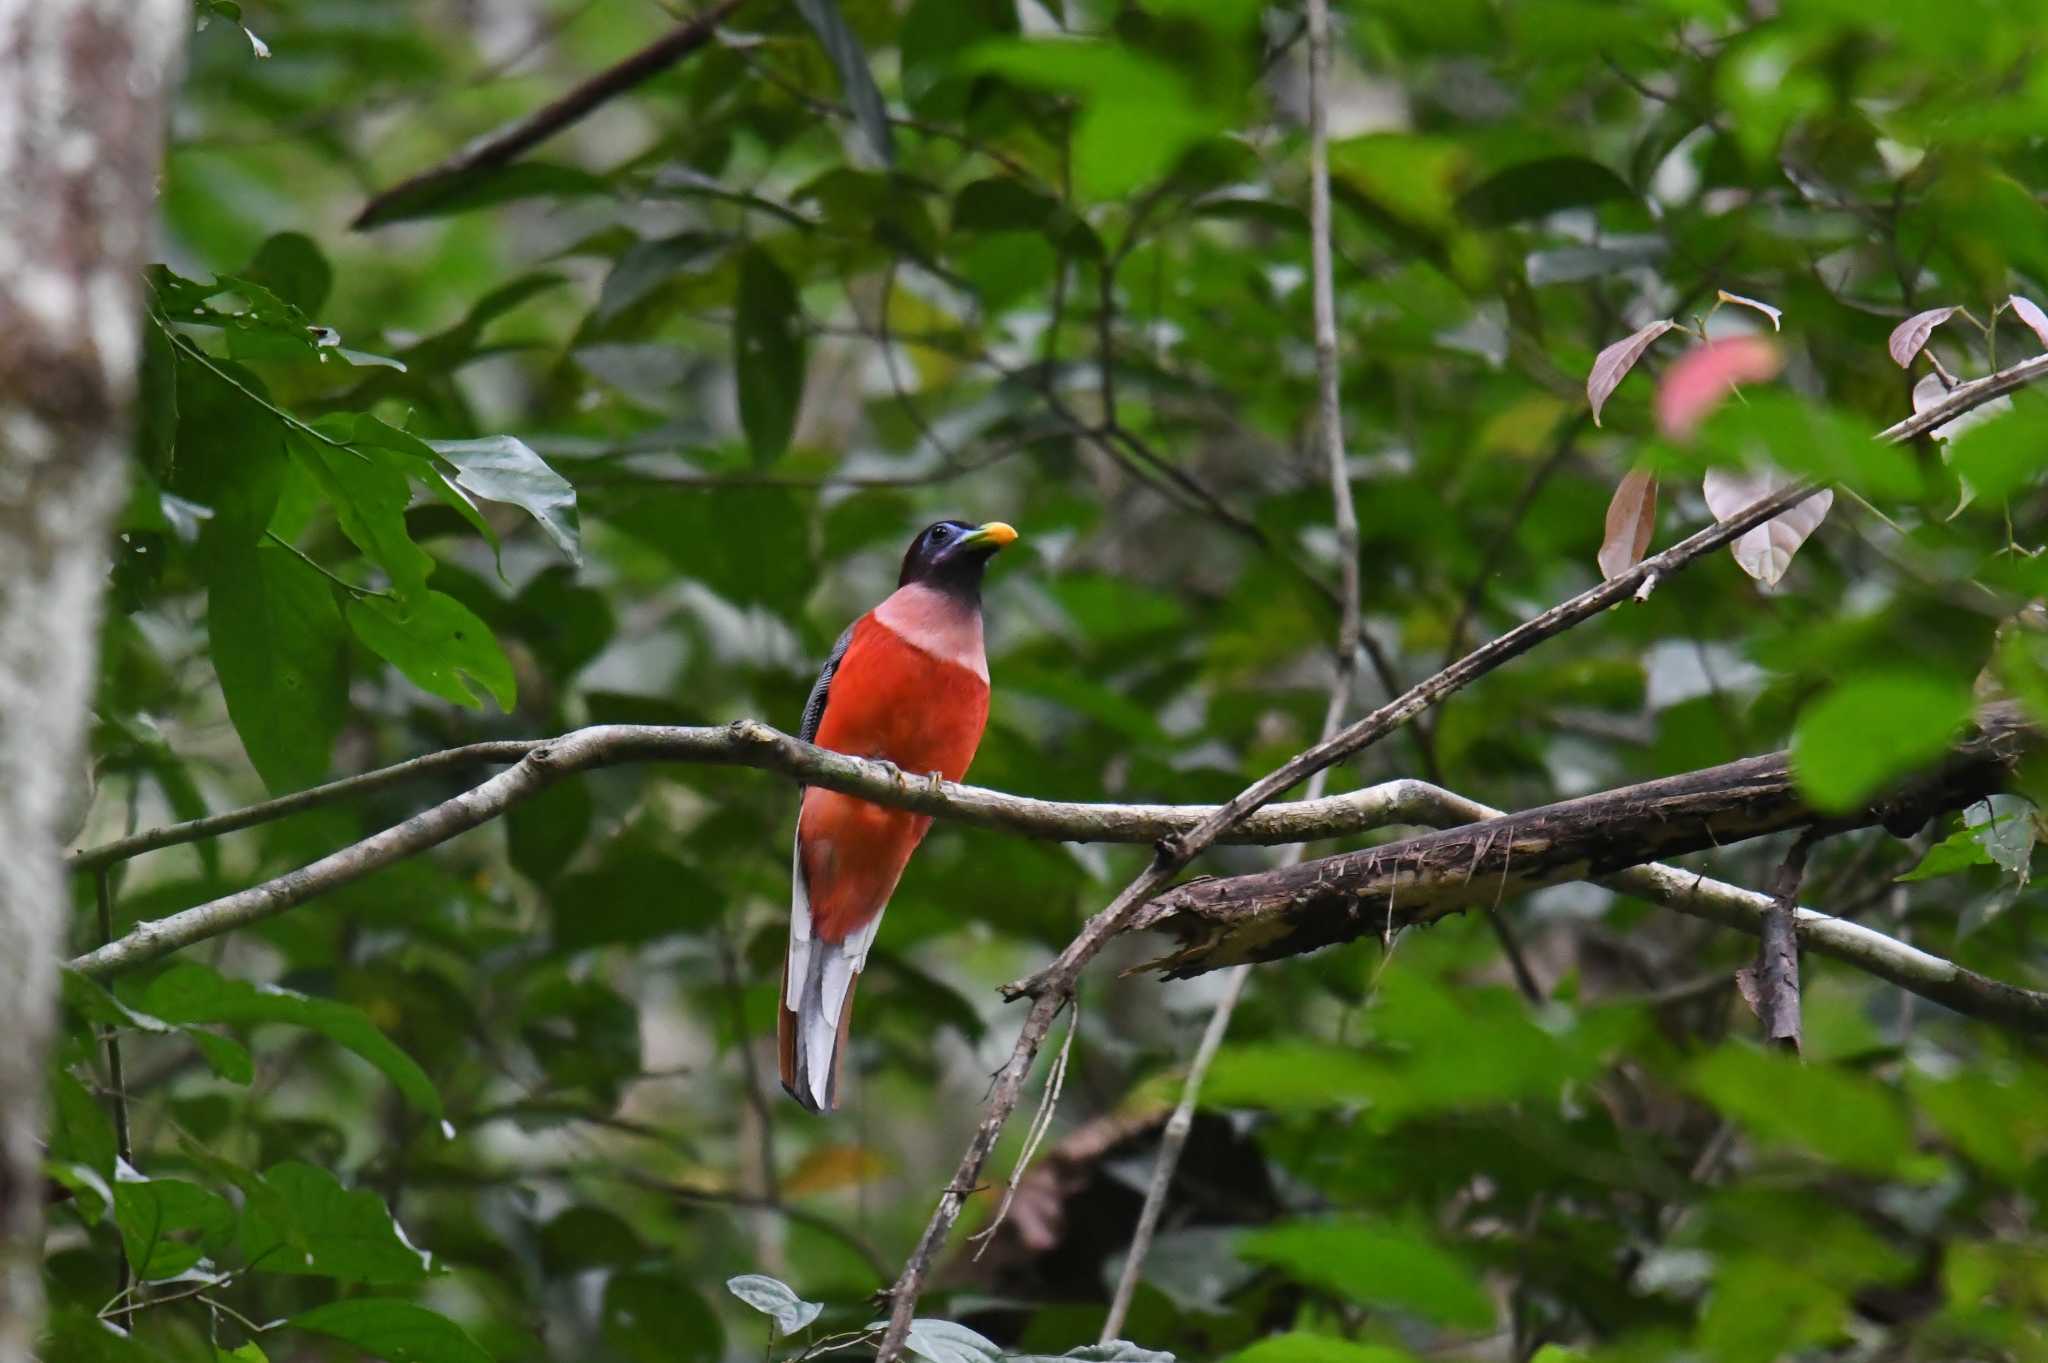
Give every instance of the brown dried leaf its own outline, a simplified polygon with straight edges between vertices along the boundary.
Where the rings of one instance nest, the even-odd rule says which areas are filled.
[[[1649,324],[1629,336],[1606,347],[1596,357],[1587,380],[1587,394],[1596,426],[1600,425],[1601,412],[1607,400],[1652,343],[1679,325],[1674,320],[1662,319]]]
[[[1833,492],[1824,489],[1764,524],[1744,533],[1729,548],[1742,570],[1768,587],[1780,581],[1799,548],[1824,520],[1832,504]],[[1718,521],[1726,521],[1758,502],[1791,485],[1794,480],[1773,470],[1753,473],[1716,470],[1707,472],[1703,488],[1705,500]]]
[[[2007,303],[2016,316],[2032,330],[2044,347],[2048,347],[2048,313],[2030,299],[2015,294],[2008,297]]]
[[[1631,471],[1620,480],[1606,513],[1604,538],[1596,559],[1605,580],[1611,580],[1638,564],[1644,556],[1656,525],[1658,482],[1647,470],[1639,468]]]
[[[1759,300],[1717,289],[1717,297],[1721,302],[1739,305],[1761,312],[1769,318],[1775,331],[1781,330],[1782,310]]]
[[[1907,368],[1927,343],[1933,330],[1961,310],[1959,306],[1950,306],[1922,311],[1908,318],[1897,326],[1890,335],[1888,345],[1890,355],[1900,367]]]

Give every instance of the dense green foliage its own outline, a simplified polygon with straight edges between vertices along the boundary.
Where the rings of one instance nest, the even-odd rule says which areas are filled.
[[[82,846],[462,743],[611,721],[795,723],[817,662],[844,624],[887,592],[908,536],[939,514],[1018,525],[987,590],[995,710],[973,780],[1046,798],[1222,800],[1314,738],[1334,670],[1333,505],[1314,443],[1301,12],[1245,0],[753,0],[704,49],[517,163],[396,201],[379,227],[348,230],[364,200],[653,39],[675,21],[656,3],[208,0],[168,151],[133,497],[117,547]],[[1780,0],[1379,0],[1342,7],[1332,146],[1344,409],[1363,539],[1366,631],[1400,684],[1594,580],[1609,493],[1641,461],[1662,476],[1658,546],[1707,521],[1700,472],[1758,460],[1840,481],[1832,513],[1769,591],[1720,554],[1490,676],[1335,773],[1334,790],[1414,774],[1510,809],[1788,746],[1818,800],[1846,806],[1947,743],[1985,672],[2048,719],[2045,636],[1998,624],[2043,591],[2038,397],[1944,448],[1874,446],[1932,361],[1967,377],[2040,349],[2011,293],[2048,300],[2048,74],[2033,0]],[[1144,849],[1073,847],[939,825],[903,880],[861,990],[846,1112],[812,1120],[774,1091],[771,1057],[793,803],[788,784],[747,770],[639,766],[559,785],[496,826],[106,987],[73,978],[53,1101],[52,1358],[717,1361],[860,1331],[941,1190],[1017,1021],[990,987],[1042,962],[1143,863]],[[1547,999],[1524,1000],[1483,917],[1259,968],[1221,1056],[1126,1337],[1189,1360],[2035,1358],[2047,1354],[2048,1061],[2036,1040],[1956,1017],[1836,963],[1806,962],[1804,1057],[1764,1052],[1733,980],[1755,942],[1595,888],[1568,885],[1505,908]],[[927,1357],[976,1357],[952,1320],[1028,1354],[1094,1341],[1176,1079],[1217,991],[1092,972],[1052,1137],[986,1258],[951,1257],[923,1306]],[[2042,985],[2032,803],[2013,795],[1901,840],[1875,829],[1818,845],[1802,898],[2017,985]],[[447,774],[117,866],[106,879],[114,933],[311,861],[462,787]],[[1781,309],[1783,371],[1681,441],[1654,433],[1655,376],[1694,342],[1660,338],[1592,424],[1584,386],[1597,351],[1658,317],[1694,326],[1722,289]],[[1785,849],[1767,841],[1697,859],[1719,877],[1768,888]],[[1957,304],[1922,356],[1894,364],[1886,337],[1909,313]],[[102,1032],[118,1036],[130,1102],[118,1137]],[[102,939],[91,874],[77,876],[76,947]],[[1696,325],[1714,337],[1773,324],[1738,302]],[[1216,874],[1270,863],[1242,848],[1205,859]],[[126,1341],[93,1324],[135,1304]],[[1028,1110],[991,1167],[1006,1180]]]

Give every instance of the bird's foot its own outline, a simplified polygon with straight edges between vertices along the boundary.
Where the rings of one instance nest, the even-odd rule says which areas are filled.
[[[934,795],[939,795],[942,791],[945,780],[943,772],[936,770],[926,773],[925,784],[928,792]]]

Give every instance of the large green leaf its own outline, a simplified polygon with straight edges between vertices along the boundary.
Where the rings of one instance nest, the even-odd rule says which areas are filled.
[[[252,764],[274,792],[314,785],[328,772],[331,748],[347,715],[345,636],[331,586],[315,569],[282,547],[237,542],[221,544],[207,602],[208,635],[223,700]]]
[[[1922,672],[1897,670],[1856,674],[1834,687],[1802,712],[1792,743],[1792,764],[1800,786],[1817,807],[1831,813],[1850,809],[1882,791],[1887,785],[1939,757],[1958,734],[1971,710],[1971,693],[1965,683]]]
[[[894,164],[894,149],[887,109],[861,44],[849,26],[836,0],[796,0],[796,7],[827,52],[839,76],[841,88],[875,157],[884,165]]]
[[[425,691],[465,706],[480,708],[487,696],[508,712],[514,707],[516,681],[510,663],[489,627],[466,607],[443,593],[428,591],[406,602],[377,599],[350,600],[346,618],[358,639]]]
[[[684,1281],[649,1273],[623,1272],[611,1276],[604,1291],[602,1331],[606,1344],[635,1363],[714,1363],[724,1355],[725,1337],[718,1320],[702,1297]]]
[[[115,1215],[129,1263],[137,1278],[147,1281],[176,1277],[222,1247],[232,1235],[237,1221],[233,1207],[217,1194],[186,1180],[123,1178],[114,1183]]]
[[[733,359],[741,422],[756,464],[770,464],[787,450],[798,418],[806,376],[806,346],[796,289],[784,269],[763,250],[753,247],[740,254],[737,311],[733,328]]]
[[[339,1339],[368,1355],[392,1363],[492,1363],[491,1357],[466,1331],[446,1317],[409,1301],[366,1297],[337,1301],[290,1317],[286,1325]]]
[[[261,1179],[276,1196],[264,1207],[250,1206],[241,1223],[241,1249],[250,1264],[270,1272],[328,1277],[350,1283],[410,1283],[427,1277],[428,1257],[408,1245],[383,1200],[367,1189],[347,1190],[325,1169],[294,1161],[272,1166]]]
[[[1483,1330],[1495,1321],[1493,1305],[1471,1270],[1434,1240],[1396,1224],[1332,1219],[1290,1222],[1244,1236],[1239,1245],[1243,1256],[1279,1266],[1299,1281],[1343,1294],[1363,1303],[1399,1309],[1450,1326]]]
[[[1894,1095],[1876,1082],[1834,1067],[1802,1064],[1790,1058],[1726,1044],[1694,1064],[1687,1072],[1688,1086],[1766,1140],[1801,1147],[1853,1169],[1879,1174],[1898,1173],[1911,1148],[1911,1131]]]
[[[242,1026],[277,1023],[307,1028],[350,1050],[384,1073],[413,1105],[437,1117],[442,1112],[439,1091],[412,1059],[392,1043],[360,1010],[335,1000],[315,998],[272,985],[259,985],[223,976],[196,961],[176,964],[149,984],[140,1003],[149,1013],[175,1023],[220,1023]]]

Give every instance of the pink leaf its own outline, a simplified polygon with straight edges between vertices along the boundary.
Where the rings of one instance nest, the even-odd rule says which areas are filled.
[[[1597,355],[1589,374],[1587,392],[1596,426],[1600,424],[1601,411],[1608,398],[1654,341],[1678,326],[1676,322],[1665,319],[1650,323],[1629,336],[1606,347]]]
[[[1670,367],[1660,382],[1656,402],[1658,426],[1670,439],[1685,440],[1732,389],[1740,384],[1768,380],[1777,374],[1783,362],[1777,345],[1763,336],[1740,336],[1706,343],[1689,351]]]
[[[1721,302],[1735,304],[1753,309],[1766,315],[1771,321],[1774,331],[1780,330],[1782,310],[1758,300],[1717,289],[1717,297]]]
[[[1927,343],[1933,330],[1961,310],[1958,305],[1920,311],[1898,325],[1890,334],[1888,345],[1890,355],[1900,367],[1907,368]]]
[[[1832,504],[1832,491],[1820,491],[1766,523],[1742,534],[1731,546],[1732,555],[1742,570],[1768,587],[1777,584],[1801,545],[1823,522]],[[1703,489],[1706,502],[1718,521],[1727,521],[1754,504],[1791,485],[1792,479],[1774,471],[1751,473],[1714,470],[1707,472]]]
[[[2017,295],[2011,295],[2007,301],[2014,314],[2031,329],[2044,346],[2048,348],[2048,314],[2030,299]]]
[[[1646,470],[1638,468],[1625,475],[1618,485],[1606,513],[1604,538],[1596,559],[1605,580],[1611,580],[1638,564],[1643,558],[1655,528],[1659,484]]]

